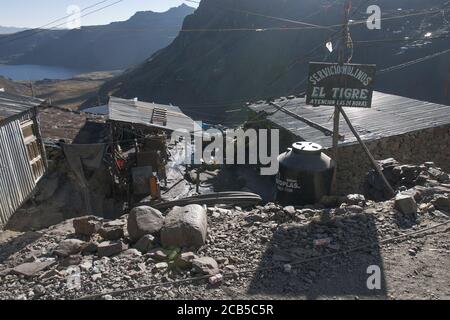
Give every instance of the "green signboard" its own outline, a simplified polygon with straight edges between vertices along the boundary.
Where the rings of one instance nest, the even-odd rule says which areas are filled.
[[[370,108],[372,102],[373,86],[376,70],[376,65],[349,64],[319,63],[311,62],[309,68],[308,83],[306,101],[307,104],[317,106],[321,105],[328,106],[334,106],[338,105],[344,107]]]

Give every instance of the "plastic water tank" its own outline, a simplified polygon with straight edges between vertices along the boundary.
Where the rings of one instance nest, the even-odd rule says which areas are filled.
[[[329,195],[331,190],[331,186],[334,167],[332,159],[322,152],[323,147],[318,144],[310,142],[297,142],[292,145],[292,147],[278,157],[279,165],[279,172],[276,179],[277,189],[277,201],[284,205],[304,205],[317,203],[325,195]]]

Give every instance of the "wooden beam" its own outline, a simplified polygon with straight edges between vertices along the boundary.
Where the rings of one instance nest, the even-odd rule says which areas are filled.
[[[394,190],[384,175],[380,167],[380,166],[373,157],[368,148],[359,135],[359,134],[353,126],[350,120],[344,110],[339,106],[340,113],[342,114],[350,129],[360,144],[363,148],[371,163],[374,169],[375,169],[382,179],[386,187],[386,188],[390,193],[392,197],[396,195]]]
[[[325,127],[319,124],[301,116],[296,114],[293,112],[273,102],[269,102],[269,104],[275,107],[279,110],[293,117],[294,118],[299,120],[318,130],[322,132],[327,136],[332,136],[334,132]],[[341,135],[339,135],[339,139],[344,139],[345,137]]]

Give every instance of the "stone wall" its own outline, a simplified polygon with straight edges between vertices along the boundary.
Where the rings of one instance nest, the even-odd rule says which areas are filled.
[[[450,124],[445,126],[417,131],[406,134],[381,139],[372,141],[366,143],[369,149],[372,153],[375,159],[380,160],[388,158],[394,158],[401,163],[418,164],[426,162],[433,162],[445,172],[450,172]],[[351,145],[339,147],[338,184],[338,190],[340,194],[356,193],[361,192],[366,173],[372,168],[369,160],[361,146],[357,143]],[[331,154],[331,148],[324,153]]]

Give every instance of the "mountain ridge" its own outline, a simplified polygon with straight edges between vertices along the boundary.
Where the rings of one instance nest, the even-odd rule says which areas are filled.
[[[89,71],[95,71],[125,69],[142,61],[155,52],[171,43],[180,30],[185,16],[193,13],[195,9],[188,6],[180,6],[161,13],[149,11],[138,12],[126,21],[114,22],[106,25],[88,26],[72,30],[40,30],[30,37],[31,31],[8,36],[0,36],[0,43],[6,44],[0,47],[0,61],[9,64],[33,64],[65,67]]]
[[[108,94],[126,98],[138,97],[143,100],[164,103],[172,103],[183,107],[184,111],[193,116],[205,116],[215,109],[227,110],[238,106],[233,101],[257,100],[262,97],[276,97],[301,93],[305,88],[301,84],[307,73],[308,61],[337,61],[336,51],[330,54],[324,45],[339,29],[331,31],[327,28],[309,28],[304,23],[325,26],[340,25],[343,20],[343,1],[326,0],[322,1],[305,0],[301,1],[287,0],[280,1],[266,0],[203,0],[194,14],[186,17],[182,28],[187,32],[181,32],[172,44],[156,53],[140,65],[129,70],[122,75],[105,84],[99,92],[105,100]],[[378,70],[417,59],[446,49],[447,38],[428,40],[423,37],[428,32],[437,35],[448,35],[449,27],[441,15],[426,13],[432,8],[439,8],[448,1],[442,0],[419,1],[395,0],[374,0],[370,4],[379,4],[383,13],[382,29],[371,31],[366,28],[365,22],[350,28],[355,44],[354,63],[374,63],[378,65]],[[399,71],[377,76],[376,83],[377,90],[440,103],[449,103],[443,89],[449,54]],[[355,14],[352,19],[356,21],[367,19],[366,6],[359,8],[366,0],[352,1]],[[416,41],[389,41],[390,39],[407,37],[420,39]],[[339,44],[337,39],[331,39],[335,48]],[[403,15],[409,17],[399,19],[395,17]],[[414,16],[419,11],[427,14]],[[318,48],[314,53],[310,53],[314,48]],[[416,78],[416,83],[410,84]]]
[[[24,31],[28,29],[28,28],[17,27],[5,26],[0,26],[0,35],[10,34],[14,34],[15,33]]]

